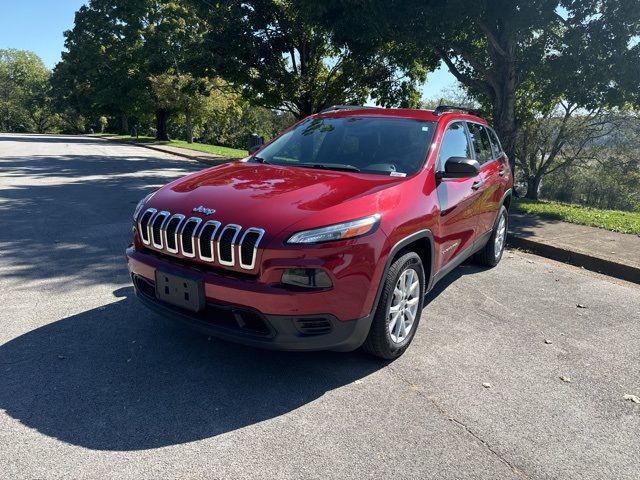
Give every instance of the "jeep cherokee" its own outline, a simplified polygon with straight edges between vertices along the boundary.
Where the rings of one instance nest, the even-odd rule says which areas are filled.
[[[473,254],[482,265],[495,266],[503,255],[513,180],[509,164],[494,130],[475,112],[455,107],[438,107],[435,111],[337,106],[302,120],[241,161],[224,164],[178,179],[142,199],[134,212],[133,245],[127,250],[128,266],[138,298],[149,307],[213,336],[255,346],[287,350],[324,350],[351,351],[359,347],[388,360],[403,354],[417,332],[425,294],[445,275]]]

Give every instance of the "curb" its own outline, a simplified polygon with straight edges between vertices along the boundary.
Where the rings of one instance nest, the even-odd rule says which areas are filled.
[[[231,161],[238,160],[237,158],[223,157],[213,158],[209,158],[191,154],[166,150],[158,146],[141,143],[122,141],[122,143],[139,146],[163,153],[174,155],[203,163],[209,165],[217,165]],[[179,148],[178,146],[173,148]]]
[[[123,140],[115,138],[103,137],[89,137],[92,138],[98,138],[102,140],[123,144],[136,146],[145,148],[163,153],[177,156],[213,166],[232,161],[239,160],[239,158],[223,157],[209,158],[198,155],[187,153],[171,151],[164,149],[160,146]],[[176,149],[180,147],[172,147]]]
[[[630,282],[640,284],[640,268],[618,263],[544,243],[511,234],[507,238],[507,244],[514,247],[523,249],[540,256],[572,265]]]

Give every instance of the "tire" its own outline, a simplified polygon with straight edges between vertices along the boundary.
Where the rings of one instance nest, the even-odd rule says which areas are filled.
[[[508,227],[508,213],[505,207],[502,205],[500,211],[495,223],[492,234],[487,243],[476,255],[476,259],[479,264],[489,267],[494,267],[501,261],[505,246]],[[500,246],[496,245],[499,241]]]
[[[389,360],[399,357],[409,346],[414,336],[418,326],[423,306],[423,299],[425,291],[425,277],[423,265],[420,257],[414,252],[409,252],[402,255],[392,264],[387,273],[383,289],[369,333],[363,345],[365,351],[375,356]],[[394,320],[391,311],[392,307],[399,312]],[[413,314],[413,322],[409,322]],[[417,280],[418,286],[414,287]],[[402,292],[401,296],[398,292]]]

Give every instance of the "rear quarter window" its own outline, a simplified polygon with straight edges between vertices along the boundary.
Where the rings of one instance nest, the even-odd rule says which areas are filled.
[[[493,151],[494,157],[495,158],[499,157],[502,154],[503,150],[500,142],[497,135],[493,129],[491,128],[487,128],[491,142]]]

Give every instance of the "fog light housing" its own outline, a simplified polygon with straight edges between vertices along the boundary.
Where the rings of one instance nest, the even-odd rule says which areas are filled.
[[[284,270],[281,280],[283,284],[306,288],[328,288],[332,286],[332,282],[328,274],[324,270],[318,269],[310,269],[298,268],[296,269],[288,269]]]

